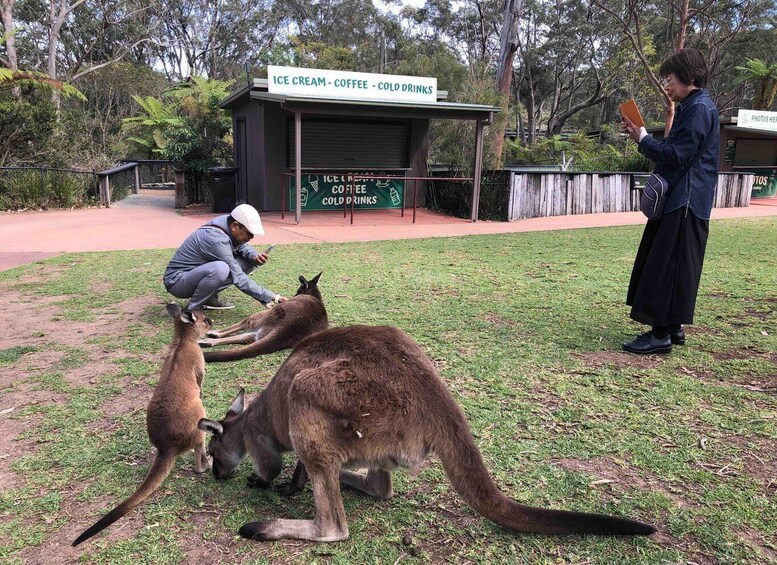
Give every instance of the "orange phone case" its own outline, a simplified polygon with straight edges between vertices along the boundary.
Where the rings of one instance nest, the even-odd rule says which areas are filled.
[[[645,123],[641,115],[634,99],[630,99],[625,102],[619,106],[620,112],[625,116],[629,118],[635,125],[639,127],[644,127]]]

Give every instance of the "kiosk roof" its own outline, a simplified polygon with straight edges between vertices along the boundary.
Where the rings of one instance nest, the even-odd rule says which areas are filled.
[[[490,123],[493,114],[502,110],[496,106],[439,101],[447,97],[447,91],[437,91],[438,102],[421,103],[377,100],[372,99],[366,100],[274,94],[268,93],[267,79],[253,79],[250,83],[220,102],[220,108],[232,109],[253,100],[279,103],[283,108],[291,112],[299,112],[319,114],[341,114],[359,116],[375,116],[448,119],[482,120]]]

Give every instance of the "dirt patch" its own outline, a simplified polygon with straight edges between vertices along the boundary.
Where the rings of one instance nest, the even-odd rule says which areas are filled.
[[[713,382],[722,386],[737,386],[755,392],[765,393],[772,396],[777,395],[777,353],[772,351],[763,351],[750,347],[742,347],[721,352],[711,352],[710,354],[716,362],[722,362],[744,360],[759,358],[763,359],[775,366],[775,372],[769,375],[735,374],[720,371],[716,373],[705,369],[680,367],[679,372],[704,381]]]
[[[693,501],[688,499],[683,495],[688,493],[687,486],[668,485],[659,480],[656,476],[644,469],[635,470],[631,467],[607,458],[582,459],[563,459],[553,460],[554,464],[568,471],[588,474],[594,477],[589,485],[592,488],[602,491],[614,500],[622,497],[622,493],[631,489],[638,489],[660,493],[673,501],[678,508],[691,508],[697,506]]]
[[[774,313],[772,310],[764,311],[755,310],[751,309],[747,309],[743,312],[746,316],[753,317],[757,318],[761,320],[764,320]]]

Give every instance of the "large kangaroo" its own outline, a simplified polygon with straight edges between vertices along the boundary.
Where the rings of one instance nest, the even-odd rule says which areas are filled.
[[[214,433],[207,450],[213,457],[213,474],[218,480],[232,476],[247,453],[252,457],[256,483],[266,486],[281,472],[283,451],[294,450],[312,483],[316,512],[314,520],[278,519],[243,524],[239,534],[249,539],[268,540],[291,538],[319,541],[347,540],[349,532],[340,491],[340,482],[383,500],[393,496],[390,471],[398,467],[417,468],[431,451],[437,454],[454,489],[477,512],[502,526],[522,532],[552,534],[648,535],[656,531],[652,526],[632,520],[602,515],[523,506],[500,492],[485,467],[463,413],[444,384],[431,361],[410,337],[394,327],[355,326],[331,328],[308,337],[293,350],[267,387],[245,411],[244,391],[239,392],[222,421],[200,420],[200,428]],[[299,465],[292,483],[305,480]],[[366,475],[342,468],[367,468]]]
[[[328,320],[322,297],[317,285],[322,272],[309,281],[302,276],[298,277],[301,284],[295,296],[271,309],[263,311],[248,317],[242,321],[221,331],[210,331],[207,335],[210,339],[200,340],[200,346],[205,347],[229,344],[251,344],[244,347],[230,350],[205,352],[204,357],[206,362],[214,362],[238,360],[271,353],[293,347],[306,337],[327,328]]]
[[[195,469],[197,473],[205,472],[211,465],[205,449],[205,435],[198,427],[198,421],[206,416],[200,395],[205,369],[204,359],[197,342],[211,326],[211,320],[205,317],[201,311],[192,312],[180,309],[176,304],[167,304],[167,312],[175,322],[173,339],[162,368],[158,384],[147,409],[147,429],[150,441],[157,448],[157,454],[144,481],[132,495],[80,535],[71,545],[76,546],[112,524],[148,498],[162,483],[173,468],[176,457],[194,449]]]

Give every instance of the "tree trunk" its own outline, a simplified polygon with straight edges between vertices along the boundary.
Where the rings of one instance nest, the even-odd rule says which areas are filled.
[[[505,0],[504,4],[503,21],[500,37],[500,49],[496,72],[496,89],[501,95],[502,110],[506,115],[509,108],[513,71],[513,64],[518,45],[519,14],[522,7],[522,0]],[[502,162],[502,152],[504,137],[504,131],[494,131],[493,136],[493,157],[499,166]]]
[[[13,31],[13,9],[15,0],[0,0],[0,23],[2,23],[5,34],[7,34],[5,43],[7,58],[6,64],[11,71],[18,71],[18,60],[15,42],[15,37]],[[17,101],[21,100],[21,89],[18,87],[13,87],[11,90],[12,95]]]
[[[689,8],[690,0],[683,0],[682,3],[679,15],[679,25],[677,37],[676,36],[675,51],[684,48],[687,35],[687,31],[689,15]]]
[[[685,48],[684,47],[687,35],[687,30],[689,18],[689,8],[690,0],[683,0],[680,10],[679,17],[678,32],[675,45],[675,51]],[[673,120],[675,115],[675,104],[665,96],[665,127],[664,136],[668,136],[670,130],[673,124]]]
[[[13,33],[8,33],[13,31],[13,9],[15,0],[0,0],[0,23],[2,23],[4,32],[8,34],[5,42],[8,68],[14,71],[18,69],[18,62],[15,44],[15,38]]]

